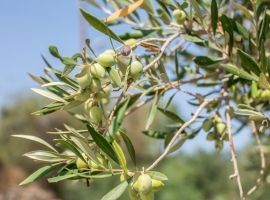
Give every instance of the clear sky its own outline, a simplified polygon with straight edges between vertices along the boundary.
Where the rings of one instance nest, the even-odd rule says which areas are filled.
[[[34,94],[30,89],[32,87],[40,87],[26,74],[29,72],[35,75],[42,75],[45,65],[41,57],[42,53],[54,67],[58,68],[63,66],[58,59],[51,56],[48,50],[48,45],[53,44],[58,47],[60,54],[66,56],[70,56],[77,52],[81,52],[80,48],[81,44],[80,38],[82,38],[80,32],[81,16],[79,9],[80,3],[76,0],[22,0],[18,1],[4,0],[0,0],[0,89],[1,93],[0,98],[0,107],[10,102],[15,99]],[[94,29],[88,27],[87,23],[83,22],[87,28],[86,35],[89,38],[94,38],[93,47],[103,47],[109,44],[105,37],[98,35]],[[194,140],[183,146],[188,150],[192,150],[195,146],[207,146],[210,144],[205,142],[201,145],[201,141],[205,141],[205,135],[202,135]],[[236,146],[242,147],[250,137],[250,132],[245,135],[236,136]],[[89,6],[85,6],[86,10],[98,17],[104,17],[101,11]],[[126,31],[118,28],[113,30],[118,33]],[[226,148],[228,151],[228,143],[226,143]]]

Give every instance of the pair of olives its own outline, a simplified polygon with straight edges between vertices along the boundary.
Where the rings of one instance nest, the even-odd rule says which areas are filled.
[[[138,199],[147,200],[153,200],[154,198],[154,193],[152,192],[155,192],[161,189],[164,185],[161,181],[153,179],[147,174],[142,174],[136,179],[138,180],[133,180],[129,187],[129,196],[131,200],[140,200]]]
[[[173,16],[177,23],[177,24],[181,25],[185,22],[186,18],[186,15],[184,11],[179,9],[175,9],[173,12]]]
[[[106,162],[104,156],[99,153],[96,153],[96,156],[99,162],[100,165],[98,165],[97,163],[90,159],[83,153],[82,154],[82,155],[84,159],[87,162],[85,162],[81,159],[78,157],[76,160],[76,165],[80,172],[81,171],[82,171],[90,169],[95,170],[100,170],[104,169],[100,166],[101,165],[104,166]]]

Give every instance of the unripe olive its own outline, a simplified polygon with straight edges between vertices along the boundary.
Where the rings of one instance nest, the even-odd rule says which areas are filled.
[[[134,81],[137,80],[141,76],[143,72],[143,68],[142,64],[138,61],[133,61],[130,66],[130,74],[131,76]]]
[[[105,51],[102,53],[113,55],[114,56],[115,55],[115,51],[111,49],[109,49]]]
[[[107,85],[107,86],[103,88],[103,91],[107,94],[109,94],[111,90],[109,85]]]
[[[101,88],[101,83],[99,79],[93,78],[89,87],[92,92],[99,92]]]
[[[140,199],[139,194],[139,193],[130,186],[129,187],[129,194],[130,200],[139,200]]]
[[[90,109],[94,106],[95,102],[93,100],[91,101],[86,101],[85,104],[84,108],[85,108],[86,113],[89,113]]]
[[[91,94],[90,90],[88,88],[83,90],[82,90],[80,94],[79,95],[75,97],[75,99],[81,101],[85,101],[89,99],[90,98],[90,94]]]
[[[125,45],[131,46],[135,44],[136,44],[136,39],[132,38],[129,39],[124,42]]]
[[[215,120],[215,122],[220,123],[224,122],[223,121],[221,117],[216,117]]]
[[[103,105],[108,105],[110,102],[110,98],[106,97],[103,97],[102,100],[101,100]]]
[[[226,126],[224,123],[217,123],[216,127],[217,131],[219,134],[223,134],[227,127]]]
[[[90,85],[92,78],[91,74],[88,72],[87,74],[81,77],[77,78],[78,84],[80,85],[81,89],[84,89]]]
[[[88,164],[83,161],[83,160],[78,157],[76,160],[76,165],[80,172],[81,171],[88,169]],[[87,157],[83,152],[82,155],[84,158],[87,163],[87,159],[89,159]]]
[[[174,19],[176,20],[181,18],[183,13],[183,11],[179,9],[175,9],[172,14],[173,14]]]
[[[116,58],[112,55],[108,53],[103,53],[99,55],[97,59],[98,59],[98,63],[104,67],[110,67],[116,64],[117,62]]]
[[[93,97],[94,101],[98,101],[102,100],[103,96],[105,95],[103,91],[100,91],[96,93],[96,95],[95,93]]]
[[[186,20],[186,16],[184,16],[181,18],[176,20],[177,24],[181,25],[184,24],[185,20]]]
[[[150,190],[149,192],[145,193],[140,193],[140,196],[141,200],[154,200],[154,195],[153,191]]]
[[[92,65],[90,69],[90,71],[93,77],[98,78],[96,79],[104,78],[105,76],[106,70],[105,72],[104,66],[103,68],[100,64],[96,63],[97,64]]]
[[[263,90],[260,95],[261,100],[265,100],[264,101],[269,99],[270,97],[270,91],[268,90]]]
[[[120,52],[122,56],[129,56],[130,55],[132,51],[130,47],[131,46],[125,45],[123,47],[122,45]]]
[[[147,174],[143,174],[139,176],[137,181],[138,191],[141,193],[139,194],[144,194],[150,191],[152,186],[152,181],[151,177]]]
[[[89,168],[99,170],[99,169],[103,169],[103,168],[94,162],[95,161],[89,160],[88,163]],[[104,166],[106,162],[102,155],[98,153],[96,153],[96,156],[102,166]]]
[[[102,112],[101,108],[97,107],[99,106],[95,106],[91,108],[89,113],[90,115],[91,120],[95,123],[99,123],[102,119]]]
[[[212,119],[207,119],[205,120],[204,121],[202,127],[205,132],[207,132],[212,128],[213,122],[212,124]]]
[[[153,192],[158,191],[164,186],[164,185],[162,181],[158,180],[152,179],[152,189],[151,187],[152,191],[155,191]]]

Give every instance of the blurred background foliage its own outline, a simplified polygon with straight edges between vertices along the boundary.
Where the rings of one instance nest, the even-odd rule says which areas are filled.
[[[42,145],[33,142],[10,137],[14,134],[23,134],[34,135],[52,143],[53,135],[45,133],[48,131],[53,131],[56,127],[61,129],[64,123],[77,128],[82,126],[81,122],[75,120],[67,113],[57,112],[47,116],[38,117],[30,114],[48,102],[37,98],[29,97],[3,106],[1,110],[1,125],[0,144],[1,148],[0,159],[0,200],[57,199],[70,200],[99,199],[111,189],[119,183],[119,176],[106,179],[92,180],[89,188],[84,181],[65,181],[58,183],[48,184],[45,178],[39,180],[34,183],[24,186],[16,186],[30,174],[37,169],[39,164],[33,164],[32,160],[22,157],[22,153],[38,149],[45,149]],[[165,173],[170,180],[165,182],[165,189],[156,193],[155,198],[159,200],[169,199],[174,200],[182,199],[187,200],[207,199],[212,200],[238,199],[238,189],[235,181],[229,180],[228,177],[233,171],[233,167],[230,161],[229,152],[218,153],[214,152],[209,153],[202,150],[198,150],[193,152],[187,152],[179,151],[167,157],[162,164],[157,166],[156,170]],[[158,141],[149,138],[140,132],[144,124],[143,115],[145,117],[147,109],[141,109],[125,119],[124,126],[134,143],[138,159],[138,163],[142,163],[146,166],[152,163],[160,153],[162,149],[162,144]],[[258,152],[256,148],[253,144],[249,144],[242,152],[238,152],[239,165],[244,190],[250,189],[256,181],[260,169]],[[269,186],[269,178],[265,177],[266,182],[262,183],[259,188],[252,196],[246,199],[266,199],[270,196]],[[120,199],[128,199],[127,191]],[[165,118],[161,120],[165,123],[167,119]],[[77,111],[84,110],[79,107]],[[269,163],[267,169],[269,172]],[[172,105],[172,109],[176,105]]]

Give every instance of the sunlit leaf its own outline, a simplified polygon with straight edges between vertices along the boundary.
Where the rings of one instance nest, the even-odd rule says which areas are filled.
[[[154,171],[146,171],[145,173],[149,175],[152,179],[163,181],[164,181],[168,180],[167,176],[160,172]]]
[[[35,136],[27,135],[12,135],[13,137],[17,137],[26,139],[34,141],[42,144],[46,146],[51,149],[57,153],[58,153],[58,151],[50,145],[50,144],[43,140]]]
[[[126,174],[128,173],[127,168],[127,164],[124,153],[123,152],[121,148],[118,143],[114,140],[112,142],[113,149],[114,149],[119,161],[122,168],[124,170]]]
[[[83,16],[89,24],[93,26],[95,29],[108,36],[109,36],[119,42],[123,44],[124,43],[112,30],[107,27],[105,23],[100,20],[89,13],[88,13],[82,9],[80,9],[81,12]]]
[[[48,166],[43,167],[39,169],[33,173],[22,182],[18,185],[22,186],[20,185],[25,185],[30,183],[46,175],[52,171],[61,164],[63,163],[54,163],[56,164],[52,164]]]
[[[50,99],[51,99],[62,102],[66,103],[66,101],[60,97],[53,93],[49,91],[37,88],[31,88],[33,91],[41,95]]]
[[[258,77],[254,76],[255,75],[250,75],[250,74],[243,70],[239,69],[233,65],[229,64],[221,64],[221,66],[227,70],[229,72],[242,78],[250,80],[258,81]]]
[[[126,146],[132,160],[134,165],[136,166],[136,157],[135,150],[131,141],[128,137],[123,131],[119,130],[119,134],[120,133],[123,140]]]
[[[114,188],[110,191],[104,196],[103,197],[101,200],[117,200],[125,191],[129,184],[129,182],[133,179],[131,178],[127,179],[126,181],[124,181],[118,185],[118,186]]]

